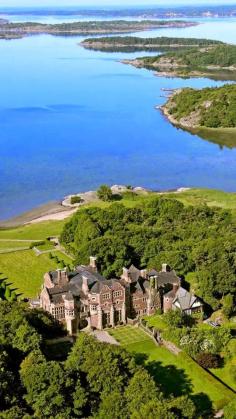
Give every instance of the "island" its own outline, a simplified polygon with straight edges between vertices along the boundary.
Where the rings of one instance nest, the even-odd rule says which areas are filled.
[[[160,108],[163,113],[173,125],[191,132],[200,136],[205,139],[215,142],[221,145],[225,145],[231,148],[236,147],[236,85],[228,84],[221,87],[215,88],[194,89],[190,88],[178,89],[173,91],[165,105]]]
[[[29,35],[40,34],[65,35],[69,36],[76,35],[87,35],[91,34],[95,35],[104,34],[130,33],[135,32],[163,28],[180,28],[198,25],[198,23],[179,20],[144,20],[128,21],[124,20],[96,21],[84,21],[55,24],[46,24],[35,22],[8,22],[4,20],[0,20],[0,38],[6,38],[6,39],[18,37],[23,37]]]
[[[213,40],[193,38],[164,37],[143,38],[134,36],[113,36],[111,37],[88,38],[82,41],[80,45],[87,49],[97,50],[101,51],[110,52],[124,52],[147,51],[174,51],[178,49],[195,48],[199,48],[212,46],[221,44],[222,46],[223,42]],[[137,63],[141,66],[143,60],[139,59]],[[135,60],[131,60],[130,63],[133,64]],[[157,57],[154,57],[156,61]]]
[[[143,57],[132,60],[123,60],[123,63],[130,64],[139,68],[145,68],[155,70],[156,75],[168,77],[180,77],[184,78],[195,77],[207,77],[216,80],[236,80],[236,45],[230,45],[225,43],[215,42],[211,41],[211,44],[205,45],[201,45],[188,48],[179,48],[174,51],[167,51],[161,55],[149,57]]]

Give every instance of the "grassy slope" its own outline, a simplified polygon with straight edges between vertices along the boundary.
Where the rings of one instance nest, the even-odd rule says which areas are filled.
[[[236,366],[236,356],[232,358],[227,357],[227,355],[223,354],[222,353],[222,357],[224,358],[224,363],[222,367],[220,368],[215,369],[211,369],[210,371],[223,382],[235,391],[236,391],[236,382],[233,378],[231,373],[230,375],[230,370],[232,366]],[[163,316],[159,315],[155,315],[150,317],[146,317],[145,320],[148,321],[148,325],[151,327],[156,327],[158,330],[163,331],[168,328],[167,327],[167,326],[163,319]],[[200,329],[201,328],[210,328],[212,327],[206,324],[199,324]],[[233,325],[235,328],[236,324]]]
[[[24,251],[21,251],[4,254],[0,254],[0,279],[7,278],[6,282],[9,284],[11,289],[16,289],[16,293],[21,295],[23,297],[36,297],[42,284],[43,276],[47,271],[58,268],[58,265],[54,259],[50,259],[48,254],[43,254],[39,256],[36,256],[33,250],[28,250]],[[70,259],[60,252],[52,252],[57,255],[60,260],[64,260],[65,263],[71,263],[71,259]]]
[[[206,409],[208,405],[207,400],[204,394],[212,401],[215,409],[219,409],[229,402],[234,395],[233,393],[202,368],[183,352],[176,356],[163,347],[156,346],[155,344],[142,330],[134,328],[131,326],[126,326],[109,331],[109,333],[129,351],[140,355],[137,357],[140,359],[144,358],[146,365],[154,377],[161,386],[162,391],[168,395],[173,394],[176,396],[187,393],[192,394],[201,409]]]
[[[0,239],[19,240],[30,240],[34,241],[43,240],[50,236],[58,236],[62,230],[62,229],[66,221],[46,221],[48,222],[43,222],[36,224],[31,224],[15,228],[7,229],[0,229]]]

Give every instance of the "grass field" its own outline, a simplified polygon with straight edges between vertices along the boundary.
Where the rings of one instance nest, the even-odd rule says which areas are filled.
[[[43,279],[43,275],[48,271],[59,267],[54,259],[50,259],[48,253],[36,256],[33,250],[27,250],[25,251],[20,251],[4,254],[0,254],[0,279],[7,278],[7,283],[10,284],[10,289],[16,289],[16,294],[21,294],[21,297],[36,297],[41,287]],[[64,260],[65,263],[71,263],[71,259],[60,252],[54,250],[53,254],[57,255],[60,260]]]
[[[145,362],[146,366],[156,380],[161,386],[161,390],[167,395],[173,394],[177,396],[184,394],[190,394],[200,408],[207,410],[211,401],[216,410],[220,409],[232,399],[236,395],[209,373],[202,368],[183,352],[178,355],[173,354],[165,348],[157,346],[148,335],[140,329],[130,326],[125,326],[112,330],[108,332],[129,351],[136,354],[138,360]]]
[[[0,229],[0,239],[19,240],[26,240],[37,241],[44,240],[50,236],[59,236],[61,232],[66,221],[50,221],[33,224],[25,225],[20,227],[7,229]]]

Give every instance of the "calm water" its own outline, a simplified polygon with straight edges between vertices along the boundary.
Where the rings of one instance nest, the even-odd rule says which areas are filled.
[[[76,37],[69,38],[46,36],[33,36],[20,40],[0,41],[0,219],[4,219],[48,201],[61,198],[66,194],[95,188],[102,183],[121,183],[146,186],[156,189],[162,189],[186,186],[193,186],[219,188],[230,191],[236,191],[236,150],[221,149],[216,145],[172,127],[154,107],[165,102],[161,88],[174,88],[183,86],[202,87],[220,84],[206,79],[193,79],[187,80],[158,78],[146,70],[140,70],[121,64],[120,59],[144,54],[115,54],[86,51],[78,45],[82,38]],[[151,35],[203,36],[236,43],[236,21],[223,19],[222,21],[205,21],[203,25],[194,28],[153,31]],[[147,37],[148,32],[141,34]]]

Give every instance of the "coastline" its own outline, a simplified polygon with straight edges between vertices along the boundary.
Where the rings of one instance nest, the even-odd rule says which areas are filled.
[[[177,120],[169,113],[169,109],[168,105],[175,95],[179,94],[183,89],[176,89],[172,90],[172,93],[168,96],[165,104],[161,106],[156,106],[155,109],[161,111],[164,117],[168,119],[171,124],[178,129],[181,129],[188,132],[193,135],[196,135],[204,140],[217,144],[221,147],[226,147],[230,149],[236,148],[236,128],[224,127],[226,128],[211,128],[203,126],[198,125],[194,125],[193,120],[198,116],[196,111],[194,115],[190,115],[184,119],[183,117],[181,122]]]
[[[85,206],[91,204],[96,204],[99,200],[96,195],[96,191],[86,191],[88,192],[78,193],[64,197],[61,201],[55,201],[44,204],[34,208],[33,209],[6,220],[0,221],[0,229],[19,227],[24,225],[31,224],[35,224],[46,221],[61,221],[66,219],[73,215],[80,207]],[[181,187],[173,190],[163,191],[155,191],[151,190],[141,187],[134,187],[132,192],[145,195],[145,194],[152,193],[158,195],[162,195],[170,193],[179,193],[192,189],[187,187]],[[69,202],[70,198],[75,195],[78,195],[82,198],[83,202],[79,204],[71,205]],[[117,189],[117,185],[113,185],[113,193],[121,193],[121,190]],[[124,188],[123,191],[127,190],[126,186],[120,185],[119,188]]]
[[[121,63],[132,66],[139,69],[145,69],[153,71],[155,76],[159,77],[172,78],[180,78],[184,79],[193,78],[209,78],[215,80],[228,81],[232,81],[236,80],[236,68],[232,66],[228,67],[212,66],[206,67],[204,71],[197,70],[193,70],[185,71],[188,67],[175,64],[170,65],[169,63],[161,62],[156,63],[149,66],[141,59],[125,59],[120,61]]]

